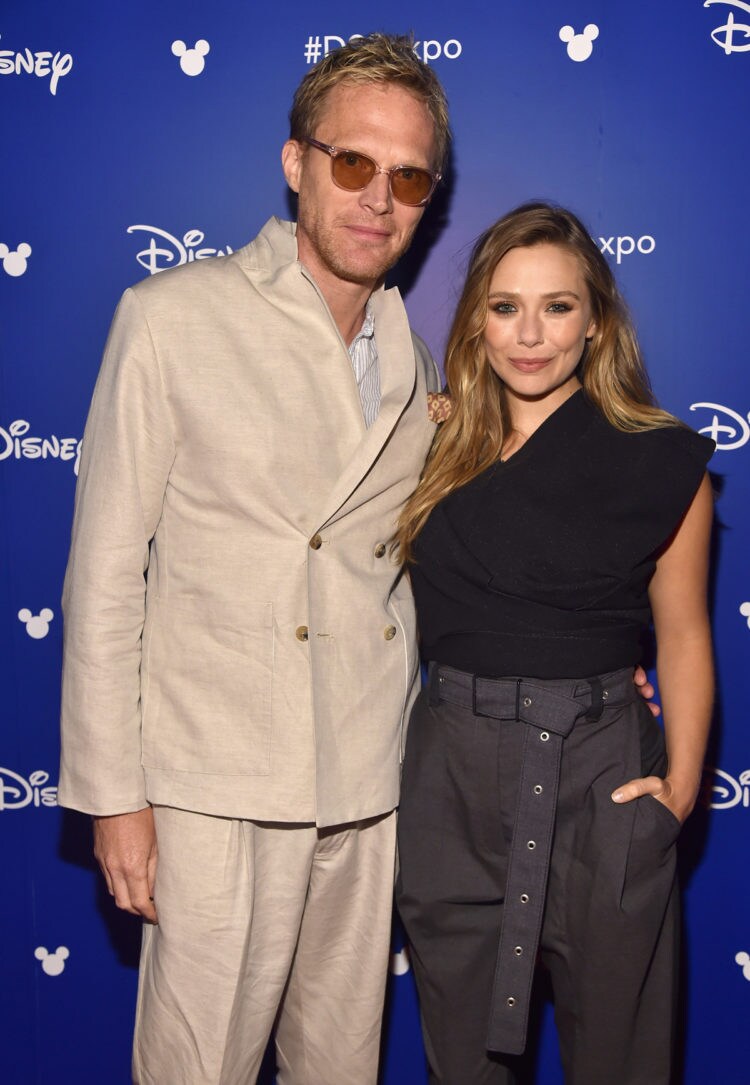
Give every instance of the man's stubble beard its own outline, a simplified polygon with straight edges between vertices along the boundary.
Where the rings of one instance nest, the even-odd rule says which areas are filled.
[[[321,225],[314,215],[308,216],[301,200],[298,207],[298,228],[303,230],[320,263],[330,272],[342,281],[360,285],[378,285],[390,269],[395,266],[410,245],[419,220],[415,224],[398,251],[389,256],[387,260],[373,259],[369,266],[365,264],[368,254],[364,246],[360,251],[364,260],[358,264],[353,261],[344,261],[335,240],[334,230]]]

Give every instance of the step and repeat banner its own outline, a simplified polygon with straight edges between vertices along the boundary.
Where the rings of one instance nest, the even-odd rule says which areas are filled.
[[[112,311],[125,286],[167,268],[232,252],[255,235],[270,214],[292,214],[279,159],[293,89],[312,64],[352,36],[376,30],[414,33],[416,52],[435,68],[449,95],[455,138],[450,174],[425,217],[418,241],[395,274],[413,323],[439,359],[472,241],[497,216],[528,198],[552,199],[577,211],[612,264],[638,324],[656,393],[662,404],[718,443],[711,467],[718,497],[711,594],[720,690],[702,802],[684,832],[682,851],[686,935],[680,1023],[683,1085],[741,1085],[750,1079],[750,864],[750,748],[746,706],[750,698],[750,519],[747,482],[750,453],[748,106],[750,99],[750,3],[728,0],[665,0],[657,5],[614,0],[504,0],[436,5],[425,0],[382,0],[376,11],[337,2],[262,4],[256,0],[108,0],[1,0],[0,5],[0,351],[0,921],[2,957],[0,1080],[6,1085],[127,1085],[139,935],[138,923],[112,906],[90,856],[90,824],[56,805],[62,584],[85,417]],[[408,951],[395,928],[384,1048],[383,1085],[421,1085],[426,1079]],[[551,1012],[544,1000],[538,1010],[529,1079],[551,1085],[561,1082]]]

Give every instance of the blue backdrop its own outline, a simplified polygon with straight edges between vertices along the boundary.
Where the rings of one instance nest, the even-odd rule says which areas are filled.
[[[712,466],[719,494],[712,601],[720,688],[704,801],[685,831],[682,850],[687,939],[681,1020],[684,1085],[748,1082],[750,1059],[750,880],[745,842],[750,815],[750,746],[744,721],[750,687],[747,465],[750,448],[750,378],[746,362],[750,232],[747,189],[750,82],[750,4],[732,0],[672,0],[640,5],[624,0],[504,0],[437,6],[426,0],[381,0],[375,17],[357,16],[350,1],[262,5],[245,0],[127,0],[1,0],[0,5],[0,144],[3,152],[0,248],[2,363],[0,374],[0,830],[2,962],[2,1085],[126,1085],[136,976],[138,923],[114,910],[93,867],[87,820],[56,807],[60,605],[80,438],[107,328],[120,292],[134,280],[178,263],[222,254],[247,242],[271,213],[290,213],[279,158],[292,91],[311,63],[350,36],[376,29],[415,32],[417,51],[435,67],[450,97],[456,141],[450,178],[426,216],[419,241],[396,274],[413,323],[439,358],[469,248],[482,228],[512,206],[531,197],[553,198],[580,213],[612,263],[637,320],[657,395],[665,406],[719,442]],[[385,1048],[383,1085],[420,1085],[426,1080],[411,974],[396,930]],[[561,1081],[549,1008],[541,1007],[536,1081],[554,1085]]]

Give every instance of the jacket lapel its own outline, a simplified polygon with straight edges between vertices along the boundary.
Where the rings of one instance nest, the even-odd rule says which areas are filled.
[[[320,481],[324,483],[326,472],[338,463],[327,490],[321,487],[313,504],[309,505],[309,520],[303,529],[313,531],[330,521],[357,490],[356,503],[368,499],[367,475],[383,450],[414,393],[417,380],[416,359],[405,309],[397,288],[378,289],[372,297],[381,386],[381,402],[378,417],[368,430],[365,425],[356,380],[346,347],[336,328],[325,301],[313,279],[297,261],[297,247],[294,224],[271,218],[253,243],[237,254],[250,274],[257,273],[272,286],[269,301],[278,305],[279,297],[285,298],[291,312],[294,305],[307,305],[304,294],[300,293],[300,273],[317,293],[321,309],[318,318],[322,342],[337,340],[340,349],[325,359],[325,372],[321,372],[312,399],[320,421],[326,419],[327,440],[318,453],[317,462],[321,470]],[[265,289],[261,281],[256,280],[256,289],[263,293]],[[312,355],[316,355],[316,344],[311,344]]]
[[[336,482],[320,511],[320,525],[332,519],[359,486],[363,485],[357,499],[367,500],[366,476],[384,448],[414,392],[416,381],[416,362],[406,313],[397,288],[377,291],[373,298],[373,306],[381,385],[381,401],[378,416],[369,429],[363,428],[363,436],[350,460]],[[353,385],[357,395],[356,380]]]

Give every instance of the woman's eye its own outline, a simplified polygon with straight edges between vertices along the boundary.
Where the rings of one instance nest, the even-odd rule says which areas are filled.
[[[549,311],[556,313],[562,313],[571,311],[571,307],[568,303],[560,302],[554,302],[549,307]]]
[[[515,308],[512,303],[506,302],[498,302],[493,306],[493,310],[498,313],[503,314],[507,314],[515,312]]]

